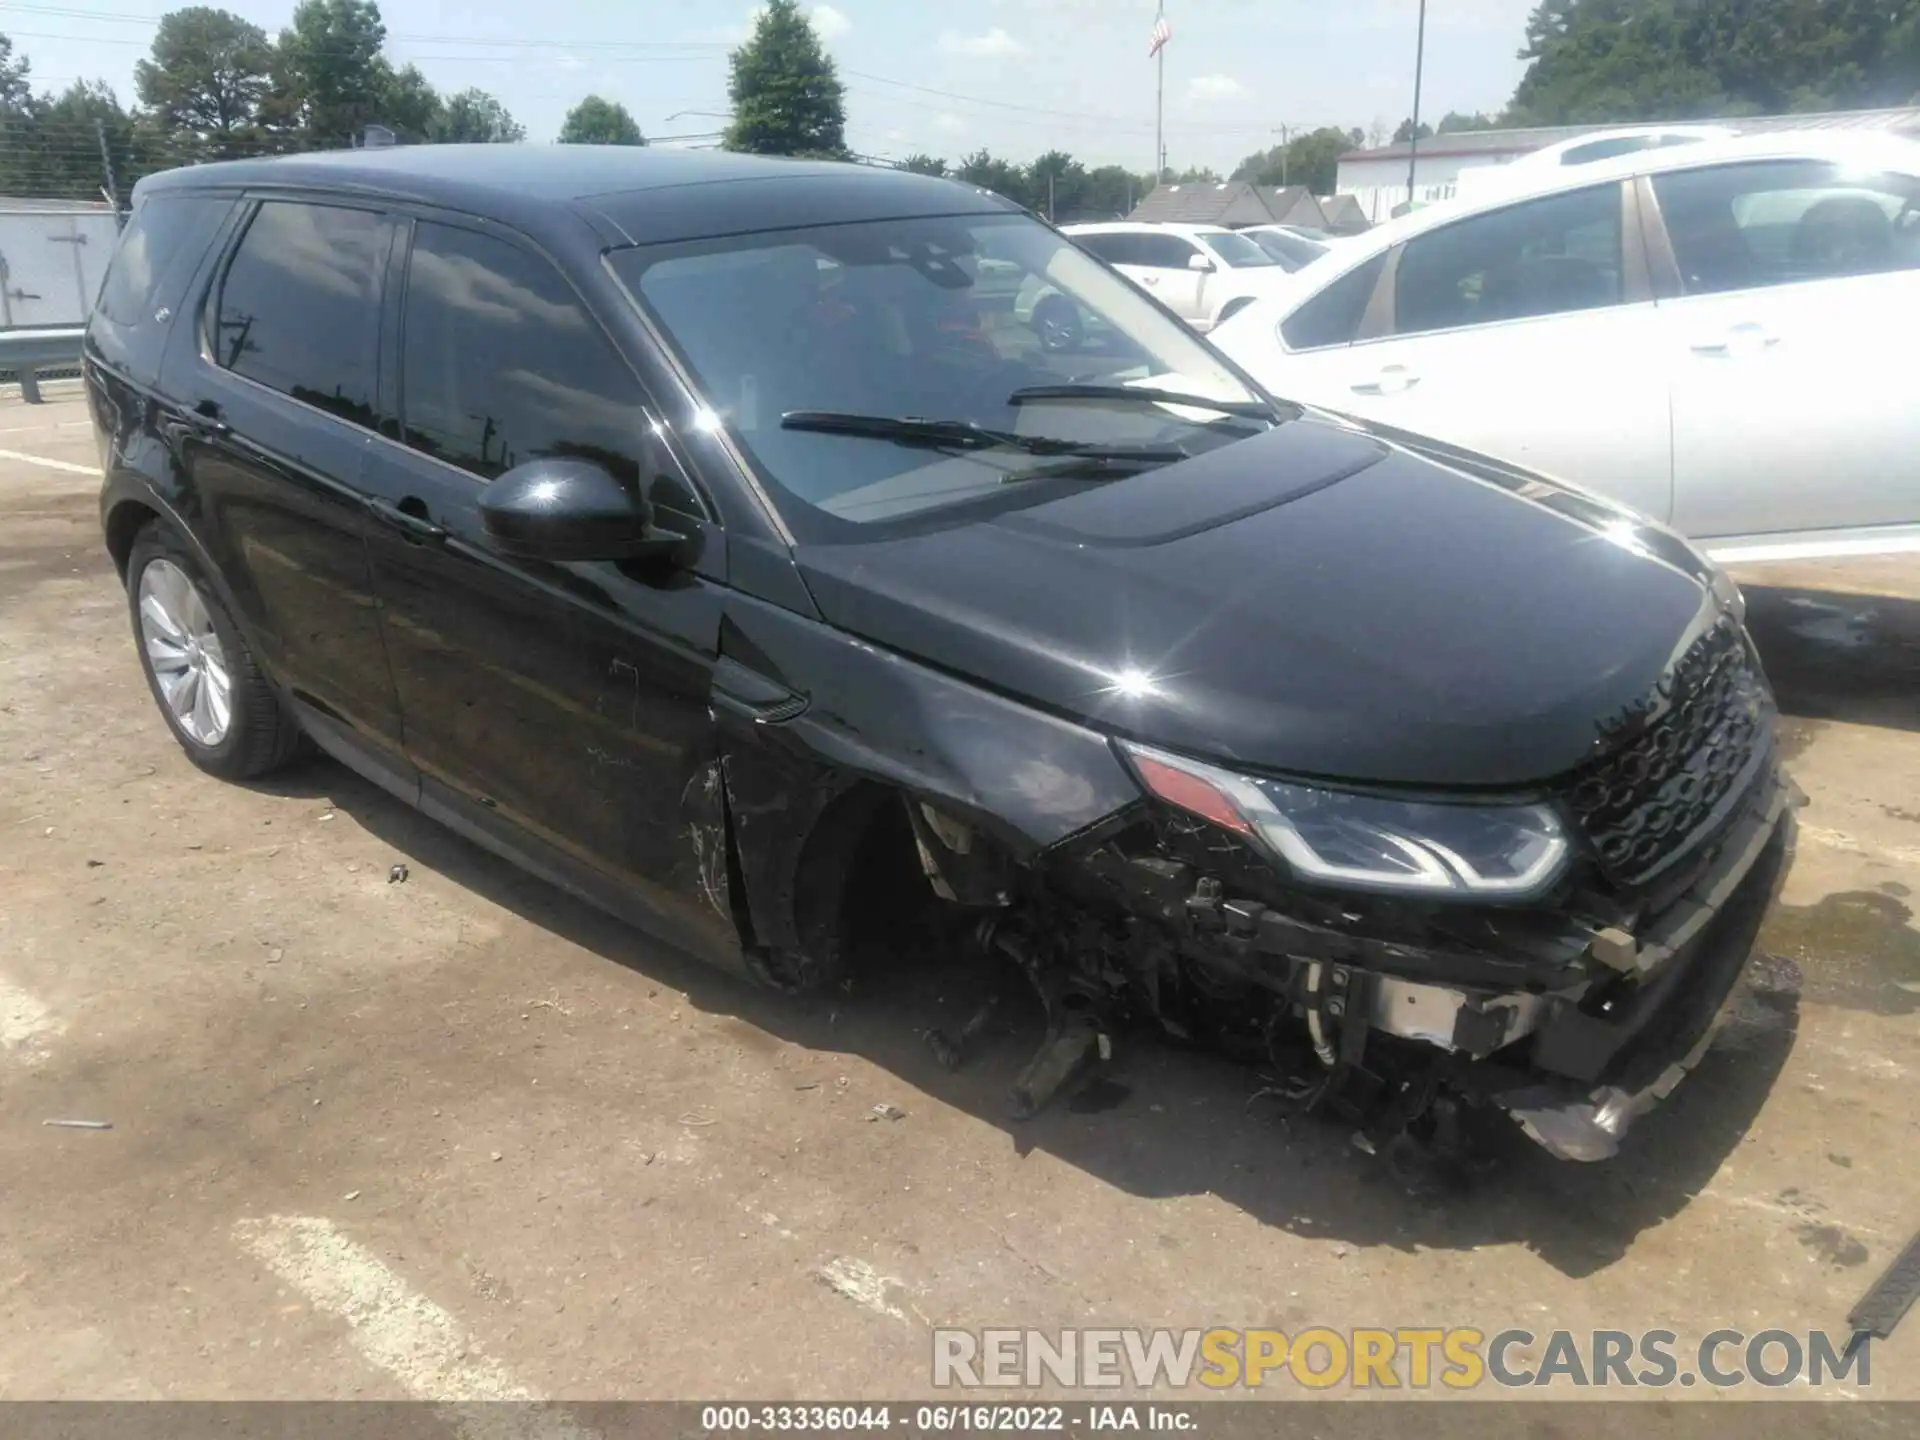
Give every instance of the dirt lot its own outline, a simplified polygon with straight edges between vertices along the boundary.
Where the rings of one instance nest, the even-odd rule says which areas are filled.
[[[1810,797],[1797,864],[1762,946],[1804,972],[1800,998],[1755,995],[1699,1074],[1605,1167],[1569,1167],[1523,1151],[1465,1190],[1411,1187],[1319,1121],[1280,1123],[1249,1102],[1254,1076],[1141,1039],[1121,1043],[1105,1110],[1061,1108],[1023,1126],[1004,1119],[1001,1098],[1032,1036],[1009,1026],[958,1076],[938,1071],[914,1033],[965,1003],[907,976],[804,1004],[760,994],[681,959],[441,831],[332,764],[315,761],[258,789],[220,785],[187,765],[147,697],[97,523],[92,439],[73,392],[40,407],[0,401],[0,1397],[908,1397],[929,1391],[929,1326],[1471,1325],[1486,1329],[1842,1330],[1849,1306],[1920,1225],[1920,929],[1920,561],[1746,572],[1756,629],[1787,712],[1794,773]],[[1873,1352],[1871,1396],[1920,1398],[1920,1314]],[[105,1119],[111,1130],[49,1129],[48,1118]]]

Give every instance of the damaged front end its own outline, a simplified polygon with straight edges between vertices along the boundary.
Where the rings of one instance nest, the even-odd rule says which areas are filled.
[[[1795,792],[1777,764],[1771,703],[1750,643],[1736,620],[1723,616],[1688,647],[1650,700],[1607,728],[1587,765],[1533,795],[1413,799],[1315,789],[1117,741],[1145,799],[1019,864],[932,801],[908,802],[920,862],[942,899],[981,911],[980,940],[1022,968],[1047,1011],[1048,1039],[1013,1091],[1015,1113],[1033,1114],[1095,1057],[1112,1027],[1133,1016],[1280,1071],[1274,1092],[1298,1106],[1343,1114],[1373,1148],[1411,1129],[1447,1132],[1463,1106],[1495,1106],[1556,1157],[1589,1161],[1612,1156],[1631,1121],[1667,1095],[1707,1049],[1789,861]]]

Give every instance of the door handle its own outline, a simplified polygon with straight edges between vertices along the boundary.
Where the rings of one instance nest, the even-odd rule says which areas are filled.
[[[1400,393],[1419,383],[1420,376],[1406,367],[1398,365],[1389,365],[1382,368],[1374,379],[1353,384],[1350,388],[1353,393],[1365,395],[1387,395]]]
[[[220,438],[232,435],[232,426],[221,418],[221,408],[217,402],[209,399],[201,399],[194,407],[188,418],[188,422],[193,429],[206,436]]]
[[[437,544],[446,541],[448,532],[430,519],[425,504],[416,497],[409,496],[396,504],[381,500],[370,500],[369,505],[374,515],[385,524],[400,533],[410,544]]]
[[[1691,346],[1693,353],[1708,356],[1739,356],[1753,354],[1777,344],[1780,337],[1769,332],[1759,323],[1745,322],[1728,327],[1722,336],[1694,342]]]

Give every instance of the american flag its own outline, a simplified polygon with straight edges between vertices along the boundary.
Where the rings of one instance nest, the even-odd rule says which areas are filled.
[[[1150,58],[1157,55],[1161,49],[1167,45],[1172,35],[1172,29],[1162,13],[1157,19],[1151,34],[1149,53]]]

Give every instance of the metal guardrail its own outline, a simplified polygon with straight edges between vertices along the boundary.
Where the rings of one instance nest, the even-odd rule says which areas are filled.
[[[78,372],[84,331],[82,327],[0,331],[0,376],[10,375],[20,386],[24,400],[29,403],[40,403],[39,372],[52,368]]]

